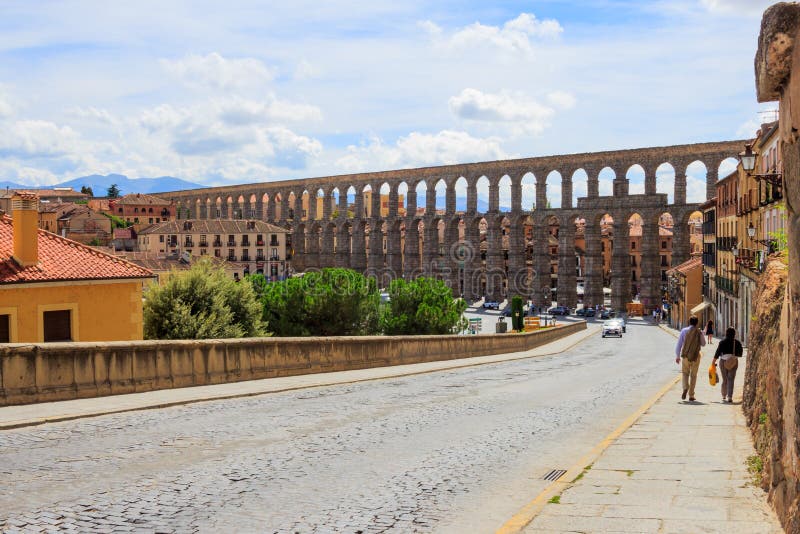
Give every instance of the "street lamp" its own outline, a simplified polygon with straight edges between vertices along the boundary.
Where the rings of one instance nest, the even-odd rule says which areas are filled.
[[[780,188],[782,185],[782,173],[751,174],[755,167],[756,154],[752,150],[752,144],[746,144],[744,152],[740,153],[739,156],[742,166],[746,173],[758,181],[766,181],[774,187]]]

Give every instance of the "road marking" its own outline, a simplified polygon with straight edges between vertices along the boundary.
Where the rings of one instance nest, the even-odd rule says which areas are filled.
[[[627,430],[646,412],[668,392],[681,379],[680,375],[672,379],[666,384],[650,399],[626,419],[612,432],[564,473],[560,478],[549,485],[497,530],[495,534],[511,534],[521,532],[538,514],[550,498],[561,493],[573,485],[576,477],[584,470],[585,466],[591,464],[621,435]]]

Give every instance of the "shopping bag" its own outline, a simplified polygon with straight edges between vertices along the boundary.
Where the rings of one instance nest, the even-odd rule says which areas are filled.
[[[712,363],[709,368],[708,370],[709,378],[709,382],[711,386],[715,386],[717,384],[718,378],[717,380],[716,366]]]

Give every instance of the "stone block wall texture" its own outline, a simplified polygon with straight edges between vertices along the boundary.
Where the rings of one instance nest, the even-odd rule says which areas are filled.
[[[27,344],[0,345],[0,406],[82,398],[287,376],[419,363],[525,351],[586,329],[584,321],[528,333],[472,336],[387,336],[231,339],[221,340]]]
[[[797,391],[800,378],[800,143],[797,136],[800,131],[800,4],[780,2],[767,9],[763,15],[755,62],[756,93],[760,102],[779,101],[779,129],[782,143],[783,175],[783,190],[787,214],[788,261],[777,259],[771,261],[759,284],[754,302],[756,315],[752,320],[750,355],[746,374],[744,408],[765,466],[762,482],[786,531],[794,533],[800,532],[800,434],[797,429],[800,419],[800,396]]]

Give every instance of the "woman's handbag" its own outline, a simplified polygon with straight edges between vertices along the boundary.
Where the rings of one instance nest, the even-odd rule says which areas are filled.
[[[731,355],[729,358],[723,361],[724,368],[729,371],[735,369],[738,365],[738,358],[735,356]]]
[[[708,370],[709,376],[709,382],[711,386],[715,386],[716,385],[718,381],[716,371],[716,366],[712,363],[709,368]]]

